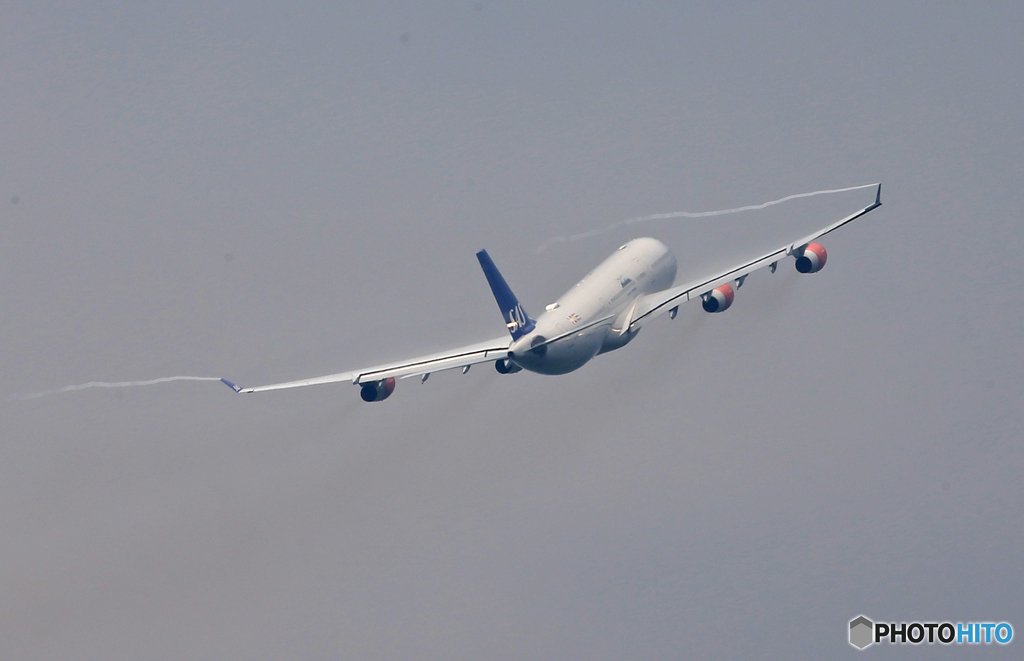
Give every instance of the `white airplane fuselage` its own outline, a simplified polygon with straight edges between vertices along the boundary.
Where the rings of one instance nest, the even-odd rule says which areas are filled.
[[[629,329],[635,304],[641,296],[671,287],[674,282],[677,266],[675,258],[665,245],[653,238],[639,238],[626,243],[551,305],[535,322],[535,329],[515,341],[509,349],[509,360],[524,369],[543,374],[556,375],[574,371],[599,354],[622,347],[636,335],[638,328]]]

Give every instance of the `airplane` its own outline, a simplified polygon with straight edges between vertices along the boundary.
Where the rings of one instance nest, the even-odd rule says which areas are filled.
[[[874,203],[816,232],[731,268],[675,287],[676,259],[664,244],[653,238],[636,238],[623,245],[534,319],[524,309],[485,249],[476,255],[504,319],[508,334],[494,339],[412,359],[303,380],[244,388],[226,379],[220,379],[237,393],[252,393],[316,385],[346,382],[359,386],[361,398],[368,403],[386,400],[395,390],[396,380],[419,376],[423,383],[434,372],[461,368],[464,375],[472,365],[491,362],[500,374],[512,374],[523,370],[548,375],[562,375],[578,369],[598,355],[621,348],[634,339],[644,323],[667,312],[673,320],[683,302],[700,299],[704,311],[717,314],[728,309],[749,274],[766,266],[774,274],[781,259],[794,257],[796,271],[807,274],[819,272],[826,264],[827,251],[817,240],[881,206],[881,183],[878,186]]]

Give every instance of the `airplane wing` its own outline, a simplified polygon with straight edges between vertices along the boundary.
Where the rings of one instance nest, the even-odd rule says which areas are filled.
[[[734,282],[738,289],[748,274],[769,265],[773,273],[779,260],[787,256],[800,257],[809,243],[863,216],[881,205],[881,185],[879,183],[874,203],[822,229],[771,252],[707,278],[704,278],[641,297],[634,311],[630,323],[631,329],[643,320],[655,317],[678,306],[682,302],[701,298],[720,285]]]
[[[506,335],[495,339],[446,351],[410,359],[347,372],[295,381],[255,387],[244,388],[225,379],[221,380],[238,393],[249,393],[333,383],[348,382],[356,385],[380,381],[390,378],[404,378],[429,374],[434,372],[461,367],[466,368],[474,364],[493,361],[506,357],[512,339]]]
[[[461,367],[466,371],[474,364],[501,360],[507,357],[509,348],[513,341],[534,328],[534,322],[525,311],[485,250],[481,250],[476,254],[506,324],[509,334],[498,338],[433,354],[352,371],[301,380],[255,387],[243,388],[226,379],[220,380],[238,393],[250,393],[334,383],[347,382],[363,386],[361,396],[367,401],[381,401],[390,395],[395,385],[395,379],[421,376],[424,381],[431,373]]]

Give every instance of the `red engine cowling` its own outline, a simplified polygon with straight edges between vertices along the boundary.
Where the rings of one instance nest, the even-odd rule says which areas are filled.
[[[729,308],[734,300],[735,290],[731,284],[725,284],[717,287],[702,297],[702,306],[705,311],[711,313],[722,312]]]
[[[827,253],[825,249],[821,244],[815,243],[810,243],[805,248],[802,255],[796,259],[796,268],[799,273],[815,273],[822,269],[825,265],[827,260]]]
[[[394,377],[390,377],[380,381],[370,382],[363,384],[361,388],[360,395],[363,400],[367,402],[371,402],[382,401],[391,395],[395,388],[396,381]]]

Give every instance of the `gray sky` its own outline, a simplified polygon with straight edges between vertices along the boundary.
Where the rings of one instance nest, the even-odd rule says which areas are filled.
[[[690,7],[668,4],[483,2],[314,4],[7,3],[0,11],[0,297],[0,386],[11,396],[95,380],[118,381],[176,375],[227,376],[249,386],[328,373],[494,337],[503,325],[472,252],[486,246],[529,311],[539,311],[633,233],[658,237],[678,254],[681,279],[734,262],[826,224],[870,202],[870,190],[813,198],[741,215],[653,222],[533,253],[544,240],[651,213],[731,208],[807,191],[883,181],[885,206],[828,239],[829,264],[816,276],[754,274],[726,315],[706,315],[696,306],[650,324],[633,344],[565,377],[500,376],[487,366],[403,383],[385,404],[365,406],[347,385],[239,397],[217,383],[175,383],[130,390],[90,390],[28,401],[0,400],[0,657],[24,659],[523,659],[834,658],[857,652],[846,643],[847,621],[859,614],[886,621],[1010,621],[1017,629],[1013,644],[983,650],[986,658],[1018,658],[1024,642],[1022,380],[1022,78],[1024,10],[1016,4],[871,3]],[[908,647],[876,651],[897,659],[916,653]]]

